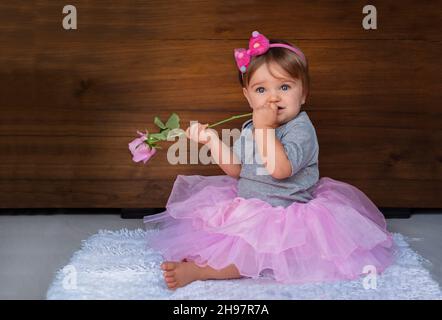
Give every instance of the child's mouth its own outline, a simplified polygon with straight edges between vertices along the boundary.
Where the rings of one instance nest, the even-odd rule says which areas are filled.
[[[278,106],[278,112],[279,112],[285,109],[285,107]]]

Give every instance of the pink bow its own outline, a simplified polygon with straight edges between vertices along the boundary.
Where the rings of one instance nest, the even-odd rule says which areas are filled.
[[[269,40],[265,36],[261,34],[257,31],[253,31],[252,36],[249,41],[249,49],[242,48],[238,48],[234,49],[234,56],[238,69],[243,73],[245,73],[250,62],[252,56],[256,56],[261,55],[268,51],[272,47],[281,47],[286,48],[296,53],[300,57],[304,64],[306,63],[305,57],[301,50],[295,47],[284,44],[279,43],[275,44],[270,44]]]
[[[238,69],[243,73],[245,73],[248,66],[250,62],[252,56],[257,56],[262,54],[266,52],[269,48],[269,40],[265,36],[261,34],[257,31],[254,31],[249,41],[249,49],[242,48],[238,48],[234,49],[234,55]]]

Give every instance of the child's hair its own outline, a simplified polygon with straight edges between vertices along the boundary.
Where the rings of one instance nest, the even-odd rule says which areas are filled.
[[[281,47],[271,47],[266,53],[252,58],[247,68],[247,72],[243,74],[240,70],[238,74],[240,84],[243,88],[249,85],[251,79],[254,73],[261,65],[265,63],[268,65],[273,62],[277,64],[290,75],[293,79],[300,79],[302,83],[303,93],[307,99],[310,87],[310,79],[308,69],[308,61],[305,65],[298,55],[291,51]],[[286,41],[278,39],[269,39],[270,44],[275,43],[281,43],[293,46],[292,44]]]

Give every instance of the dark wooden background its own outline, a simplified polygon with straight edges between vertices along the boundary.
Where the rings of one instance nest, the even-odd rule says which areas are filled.
[[[269,37],[287,39],[301,47],[309,58],[312,83],[311,95],[306,108],[317,129],[320,146],[320,174],[353,184],[366,193],[380,207],[442,208],[441,179],[442,143],[441,124],[441,1],[435,1],[273,1],[79,1],[70,2],[78,9],[78,30],[65,31],[62,27],[62,9],[67,1],[1,1],[0,9],[0,207],[5,208],[132,208],[164,207],[177,174],[224,174],[216,165],[170,165],[166,160],[166,149],[161,150],[147,165],[132,162],[127,144],[136,136],[136,130],[153,129],[154,115],[165,118],[175,111],[181,116],[183,126],[194,120],[214,122],[236,114],[250,112],[239,86],[233,56],[233,48],[246,46],[252,31],[257,30]],[[365,31],[362,27],[362,7],[367,4],[375,5],[378,12],[378,30]],[[227,128],[240,127],[243,119],[223,127]]]

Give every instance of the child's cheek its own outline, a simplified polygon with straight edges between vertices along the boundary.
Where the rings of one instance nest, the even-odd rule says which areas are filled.
[[[258,108],[258,107],[263,105],[265,103],[265,99],[259,98],[258,98],[254,100],[253,103],[253,108]]]

